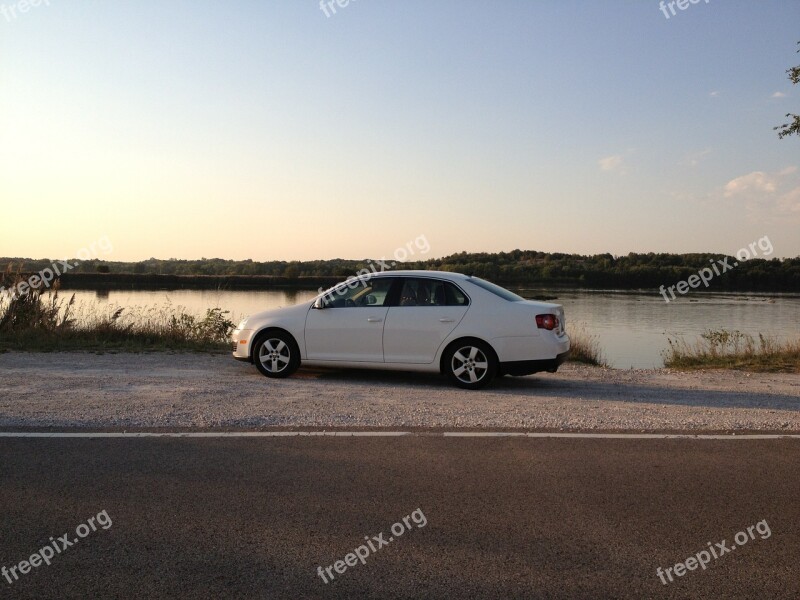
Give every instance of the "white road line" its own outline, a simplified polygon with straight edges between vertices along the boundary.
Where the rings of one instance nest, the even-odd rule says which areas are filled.
[[[219,432],[0,432],[0,438],[134,438],[159,437],[182,438],[186,437],[191,438],[262,437],[297,437],[302,436],[325,437],[394,437],[415,435],[411,432],[387,432],[383,431],[365,432],[357,431],[351,432],[341,431],[221,431]]]
[[[800,439],[800,434],[690,434],[626,433],[573,433],[501,432],[443,432],[443,437],[518,437],[541,438],[574,438],[597,439],[695,439],[718,440],[764,440],[789,438],[790,439]]]
[[[0,432],[0,438],[221,438],[272,437],[434,437],[473,438],[493,437],[502,438],[556,438],[579,439],[635,439],[639,440],[682,439],[709,440],[757,440],[800,439],[800,434],[701,434],[611,433],[515,432],[405,431],[221,431],[217,432]]]

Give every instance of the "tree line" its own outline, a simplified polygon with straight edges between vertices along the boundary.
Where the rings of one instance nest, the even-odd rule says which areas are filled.
[[[463,252],[440,258],[397,264],[396,269],[429,269],[459,272],[474,275],[505,285],[520,287],[573,287],[595,289],[644,289],[673,284],[686,279],[723,256],[710,253],[679,254],[663,253],[632,253],[622,256],[614,256],[608,253],[592,255],[541,252],[530,250],[514,250],[509,252],[489,253],[471,253]],[[126,281],[136,282],[136,275],[149,276],[208,277],[208,284],[214,287],[216,278],[227,277],[280,278],[301,283],[304,278],[348,277],[361,269],[378,264],[368,259],[360,260],[337,259],[304,261],[268,261],[209,259],[188,260],[152,258],[137,262],[86,261],[71,270],[69,274],[127,274]],[[768,260],[755,258],[742,262],[711,282],[710,290],[745,291],[800,292],[800,257]],[[9,271],[34,273],[50,266],[51,259],[0,258],[0,267]],[[736,261],[735,257],[729,257],[731,265]]]

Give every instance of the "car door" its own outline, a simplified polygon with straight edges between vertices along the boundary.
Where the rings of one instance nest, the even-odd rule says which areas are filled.
[[[307,360],[383,363],[383,331],[388,310],[387,301],[393,278],[383,277],[370,279],[352,280],[350,284],[340,286],[321,303],[320,308],[310,308],[306,319],[305,336]]]
[[[437,351],[443,342],[452,332],[465,315],[469,307],[469,299],[459,288],[450,282],[429,278],[405,278],[396,305],[389,308],[384,329],[384,360],[388,363],[430,364],[434,359]]]

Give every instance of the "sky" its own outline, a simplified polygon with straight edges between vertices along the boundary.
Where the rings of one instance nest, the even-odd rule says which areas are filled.
[[[70,258],[103,237],[111,242],[108,260],[132,261],[150,258],[296,260],[390,256],[423,235],[430,249],[424,259],[459,252],[490,252],[523,249],[568,253],[715,252],[730,254],[768,235],[776,257],[800,257],[800,137],[779,139],[772,127],[786,122],[785,113],[800,113],[800,87],[790,83],[785,70],[800,63],[800,0],[702,0],[683,9],[653,0],[508,0],[491,2],[351,0],[321,6],[318,0],[251,1],[39,0],[36,6],[0,0],[0,257]]]

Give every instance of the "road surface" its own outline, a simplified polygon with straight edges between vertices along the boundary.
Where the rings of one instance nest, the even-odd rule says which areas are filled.
[[[273,438],[0,439],[0,564],[8,569],[66,533],[75,540],[78,526],[86,536],[51,559],[10,583],[0,578],[2,597],[43,598],[800,598],[800,441],[610,439],[451,438],[417,435],[397,438],[309,437]],[[677,575],[675,565],[721,542],[728,549],[749,526],[753,536],[705,566]],[[346,556],[367,543],[364,537],[384,540],[362,561],[347,566]],[[673,582],[661,583],[656,569],[672,568]],[[396,522],[401,535],[386,543]],[[91,516],[96,531],[85,525]]]

